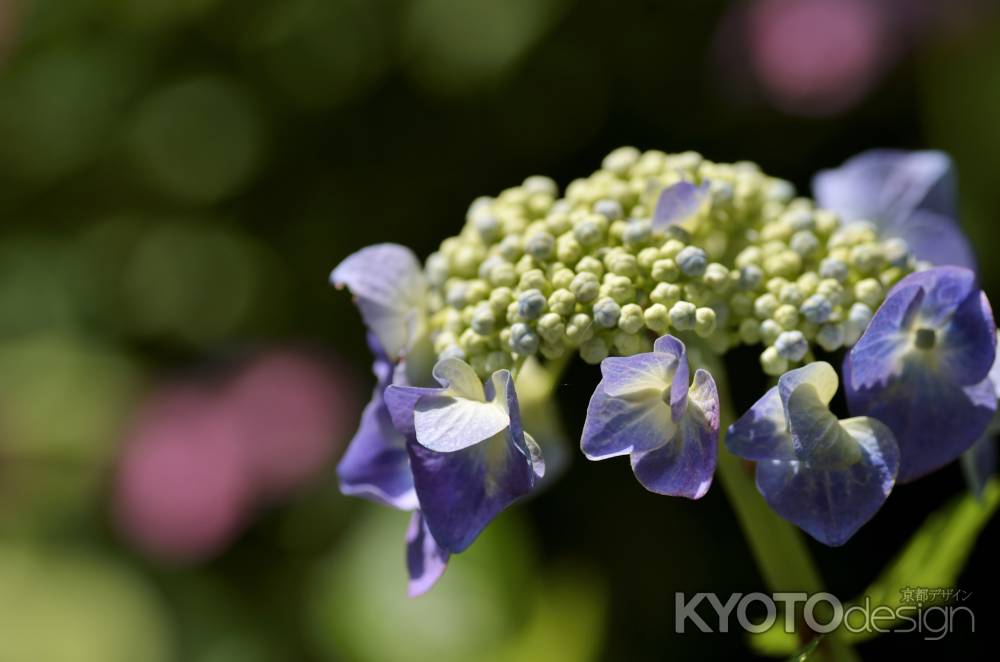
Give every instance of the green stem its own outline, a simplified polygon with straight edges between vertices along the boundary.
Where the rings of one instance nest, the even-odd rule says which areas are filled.
[[[735,419],[726,371],[719,357],[708,351],[691,348],[692,363],[704,365],[712,374],[718,388],[720,399],[720,436],[717,465],[719,477],[736,515],[745,538],[748,542],[764,581],[772,592],[796,592],[817,593],[824,590],[822,580],[800,531],[773,511],[758,492],[753,477],[739,458],[730,453],[723,442],[725,431]],[[837,662],[852,662],[860,660],[854,650],[837,635],[826,637],[818,650]]]

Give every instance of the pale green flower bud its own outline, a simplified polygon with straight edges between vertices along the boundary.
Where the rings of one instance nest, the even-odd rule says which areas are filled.
[[[795,306],[788,304],[782,304],[774,312],[773,318],[782,328],[790,330],[795,328],[798,324],[799,320],[799,315],[798,310]]]
[[[807,230],[802,230],[794,234],[790,239],[789,246],[794,252],[803,257],[808,257],[815,253],[820,247],[820,242],[812,232]]]
[[[477,305],[473,314],[471,322],[471,327],[478,333],[482,335],[488,335],[494,331],[496,323],[496,316],[491,306],[487,303],[482,303]]]
[[[662,258],[669,259],[675,259],[680,252],[686,247],[683,242],[673,238],[668,240],[660,247],[660,254]]]
[[[488,276],[489,281],[495,286],[513,287],[518,281],[518,275],[513,264],[506,262],[499,262],[492,267]]]
[[[556,246],[556,256],[559,261],[568,264],[574,264],[580,260],[583,255],[583,248],[577,240],[571,235],[566,234],[560,237]]]
[[[669,282],[675,282],[680,276],[680,271],[674,260],[667,258],[657,260],[652,264],[651,275],[654,280],[660,283]]]
[[[722,292],[729,285],[729,272],[724,265],[717,263],[710,263],[706,268],[703,277],[703,283],[711,289],[717,292]]]
[[[772,276],[777,276],[787,278],[794,278],[799,274],[802,265],[801,258],[798,254],[790,250],[786,250],[765,259],[764,266],[765,273]]]
[[[781,333],[775,341],[774,346],[779,356],[790,361],[795,362],[801,361],[805,356],[809,349],[809,345],[801,331],[794,330]]]
[[[548,300],[548,309],[559,315],[567,318],[574,312],[576,304],[576,298],[570,290],[563,288],[554,291]]]
[[[499,245],[499,255],[509,262],[516,262],[523,254],[523,247],[522,238],[518,235],[507,235],[501,241]]]
[[[628,222],[623,231],[622,236],[623,243],[628,247],[640,247],[646,244],[650,240],[652,233],[652,227],[650,222],[643,220],[633,220]]]
[[[880,247],[874,243],[870,243],[855,246],[851,249],[850,256],[850,262],[859,272],[869,274],[876,273],[882,269],[885,264],[885,259]]]
[[[828,257],[821,261],[819,273],[825,279],[833,279],[841,283],[847,280],[849,273],[849,268],[846,262],[838,259]]]
[[[573,232],[575,238],[584,248],[596,246],[601,243],[604,239],[608,226],[608,221],[603,215],[597,214],[593,214],[587,216],[574,227]]]
[[[562,317],[555,313],[547,313],[540,318],[537,325],[537,331],[543,340],[551,344],[557,344],[562,341],[566,328]]]
[[[439,359],[455,358],[461,360],[466,360],[466,354],[460,346],[456,344],[457,345],[452,345],[444,349],[439,355]]]
[[[576,274],[570,284],[569,290],[580,303],[588,303],[596,299],[599,294],[600,288],[600,283],[597,276],[590,272],[584,271]]]
[[[695,333],[702,338],[710,336],[715,331],[716,325],[716,313],[714,309],[706,307],[696,309]]]
[[[511,326],[510,344],[513,351],[521,355],[532,355],[537,352],[539,345],[539,336],[525,323],[518,322]]]
[[[670,308],[669,314],[671,325],[679,331],[685,331],[694,329],[696,324],[696,306],[692,303],[684,301],[679,301]]]
[[[643,316],[644,322],[647,327],[654,332],[661,335],[667,332],[670,323],[668,307],[660,303],[654,303],[644,311]]]
[[[746,290],[753,290],[759,288],[763,281],[764,277],[764,273],[762,269],[755,264],[749,264],[741,267],[739,271],[739,288]]]
[[[497,287],[490,293],[488,301],[496,317],[504,315],[507,308],[513,300],[513,293],[509,287]]]
[[[636,278],[639,273],[638,264],[635,256],[625,253],[611,253],[605,261],[609,271],[617,275],[624,276],[630,279]]]
[[[788,370],[788,361],[779,355],[778,351],[773,347],[768,347],[760,354],[760,363],[762,368],[765,373],[771,376],[779,376]]]
[[[573,271],[561,265],[559,265],[553,272],[550,278],[551,285],[554,290],[559,289],[568,289],[575,275]]]
[[[803,297],[807,297],[815,293],[818,286],[821,280],[817,273],[810,271],[802,274],[796,281],[796,285],[801,292]]]
[[[828,352],[832,352],[843,346],[845,338],[845,325],[842,323],[828,323],[822,325],[819,329],[816,335],[816,341],[818,345]]]
[[[561,358],[566,352],[566,347],[561,344],[553,344],[546,342],[542,342],[540,346],[539,351],[545,358],[551,360]]]
[[[499,370],[505,369],[510,370],[513,364],[510,355],[502,351],[492,351],[486,355],[485,359],[484,370],[484,374],[491,374]]]
[[[649,273],[653,268],[656,261],[659,260],[659,249],[654,247],[645,247],[637,254],[637,261],[640,268]]]
[[[768,319],[761,322],[758,327],[761,340],[766,344],[770,345],[774,343],[778,337],[784,330],[774,319]]]
[[[594,336],[581,344],[579,350],[581,358],[586,362],[590,364],[598,364],[609,355],[609,348],[605,340],[599,336]]]
[[[682,293],[681,286],[671,283],[659,283],[654,288],[649,297],[652,302],[661,304],[668,308],[671,307],[680,300]]]
[[[749,266],[759,266],[763,258],[760,247],[755,246],[748,246],[739,253],[736,258],[735,264],[738,268],[742,269]]]
[[[551,260],[555,253],[555,240],[552,235],[545,231],[541,231],[530,234],[524,244],[525,252],[537,260],[542,261]]]
[[[634,300],[635,296],[635,290],[630,279],[626,277],[613,274],[606,274],[600,290],[602,296],[609,297],[613,299],[620,304],[624,304]]]
[[[523,182],[522,187],[527,194],[535,194],[542,193],[554,197],[558,194],[558,188],[554,180],[546,176],[535,175],[527,177]]]
[[[590,339],[593,335],[593,321],[587,314],[579,313],[572,316],[569,322],[566,326],[565,335],[568,341],[574,345],[579,345]]]
[[[468,281],[465,291],[465,300],[467,305],[480,302],[488,298],[491,288],[484,281],[477,279]]]
[[[844,344],[848,346],[853,345],[860,337],[873,317],[873,311],[868,305],[859,302],[852,305],[848,314],[848,318],[845,323],[845,339]]]
[[[596,201],[593,208],[594,213],[602,215],[609,221],[614,221],[623,218],[624,214],[621,204],[617,200],[611,199],[604,199]]]
[[[844,294],[844,289],[838,280],[831,279],[824,279],[817,285],[816,294],[826,297],[833,305],[837,305],[842,302]]]
[[[591,273],[599,278],[603,277],[605,271],[603,263],[598,259],[592,256],[585,256],[580,259],[576,265],[575,270],[578,273]]]
[[[519,280],[518,289],[522,292],[533,289],[537,290],[543,294],[547,293],[551,291],[551,286],[544,273],[539,269],[531,269],[522,273]]]
[[[619,176],[623,176],[638,162],[640,155],[639,150],[633,147],[623,147],[616,149],[606,156],[602,162],[602,168]]]
[[[618,323],[619,328],[629,334],[636,334],[644,325],[644,318],[642,309],[638,304],[630,303],[622,306]]]
[[[781,288],[778,295],[779,301],[783,304],[787,304],[797,306],[802,303],[805,297],[801,289],[796,283],[786,283]]]
[[[613,343],[619,354],[627,356],[639,353],[646,349],[646,344],[642,335],[629,333],[619,329],[613,336]]]
[[[756,317],[763,319],[772,317],[780,304],[777,297],[773,294],[769,292],[759,296],[754,302],[754,313]]]
[[[880,282],[876,279],[872,278],[867,278],[856,282],[854,289],[855,300],[865,304],[873,310],[879,306],[883,298],[883,289]]]
[[[429,255],[425,265],[425,272],[429,281],[433,286],[440,287],[446,282],[450,275],[449,259],[440,252],[436,252]]]
[[[483,250],[480,246],[469,244],[463,244],[455,253],[452,260],[452,270],[456,275],[467,278],[474,277],[477,273],[479,264],[485,257]]]

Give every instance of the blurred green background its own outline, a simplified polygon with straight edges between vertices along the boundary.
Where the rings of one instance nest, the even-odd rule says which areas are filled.
[[[763,587],[719,488],[698,503],[651,497],[619,466],[594,467],[575,454],[560,481],[535,500],[502,516],[426,598],[407,600],[402,546],[407,516],[338,495],[332,470],[372,385],[361,324],[347,296],[327,286],[328,271],[353,250],[377,241],[403,242],[424,257],[462,224],[468,202],[542,173],[564,185],[598,167],[602,155],[623,143],[669,151],[697,150],[715,161],[750,159],[808,191],[810,174],[871,146],[936,147],[953,153],[960,171],[962,221],[976,245],[986,291],[1000,297],[1000,263],[989,258],[1000,216],[1000,12],[986,0],[671,0],[0,0],[0,662],[212,662],[652,660],[746,657],[742,635],[673,634],[673,591],[752,591]],[[845,596],[861,591],[933,507],[964,488],[956,466],[900,488],[876,520],[841,550],[813,547],[832,590]],[[973,593],[985,629],[998,537],[992,523],[958,583]],[[571,439],[578,432],[595,371],[577,365],[559,392]],[[865,658],[924,650],[920,638],[898,635],[861,646]],[[936,643],[936,650],[975,658],[987,650],[985,638],[955,636]],[[756,399],[764,380],[748,376],[738,395],[742,408]]]

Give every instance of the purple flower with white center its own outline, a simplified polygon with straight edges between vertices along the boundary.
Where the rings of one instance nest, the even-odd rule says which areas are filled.
[[[490,521],[514,501],[530,492],[544,472],[544,464],[538,444],[522,429],[518,403],[511,374],[506,370],[497,371],[483,384],[469,365],[458,359],[448,358],[438,362],[432,372],[442,388],[422,388],[392,384],[386,391],[386,400],[397,430],[406,436],[415,489],[428,531],[442,548],[451,553],[461,552],[470,545]]]
[[[421,266],[415,255],[407,248],[396,244],[384,243],[366,247],[347,257],[331,273],[330,280],[336,287],[347,287],[355,298],[365,324],[376,337],[388,356],[394,359],[404,355],[419,334],[424,323],[424,308],[427,286]]]
[[[997,333],[991,308],[972,271],[957,267],[939,267],[909,275],[892,289],[858,342],[844,359],[844,378],[849,410],[854,414],[876,417],[891,427],[901,447],[900,482],[920,477],[957,458],[983,434],[996,411],[997,394],[988,375],[996,357]]]
[[[670,226],[675,225],[684,221],[696,213],[707,200],[709,193],[709,182],[703,182],[700,186],[688,181],[680,181],[663,189],[658,198],[652,220],[652,228],[658,230],[664,230]]]
[[[652,492],[695,499],[702,497],[710,487],[715,469],[719,421],[719,399],[714,380],[703,368],[696,371],[693,385],[689,386],[689,370],[684,343],[668,334],[656,340],[653,352],[604,359],[601,363],[602,378],[589,403],[581,443],[582,452],[592,461],[629,454],[634,473],[641,484]]]
[[[951,265],[975,268],[975,258],[968,240],[959,227],[957,220],[956,181],[953,164],[949,156],[939,151],[909,151],[884,149],[867,151],[853,157],[836,169],[822,171],[813,178],[813,191],[819,206],[838,212],[846,221],[867,220],[876,224],[884,236],[903,239],[914,256],[935,265]]]
[[[831,546],[842,545],[878,511],[891,491],[899,468],[899,449],[890,429],[878,420],[866,417],[839,420],[827,408],[838,387],[836,371],[826,362],[816,362],[781,375],[777,386],[772,388],[729,428],[726,438],[727,448],[736,455],[756,462],[756,485],[768,504],[781,516],[800,527],[817,540]]]

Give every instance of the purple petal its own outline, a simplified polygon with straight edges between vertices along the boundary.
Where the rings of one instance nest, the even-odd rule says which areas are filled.
[[[686,181],[682,181],[665,188],[660,194],[654,212],[652,223],[654,229],[662,230],[671,225],[684,221],[696,212],[705,201],[709,191],[708,181],[698,185]]]
[[[997,337],[997,330],[990,305],[985,293],[977,291],[971,293],[956,309],[941,339],[941,349],[938,360],[945,368],[950,377],[960,384],[975,384],[988,377],[996,357]]]
[[[756,461],[778,459],[790,460],[796,457],[791,435],[788,429],[783,406],[777,385],[770,389],[740,418],[729,427],[725,439],[726,446],[733,454],[746,459]]]
[[[835,546],[843,544],[878,511],[892,489],[899,462],[899,454],[891,433],[883,424],[869,419],[847,419],[839,423],[857,445],[859,460],[847,466],[835,465],[828,467],[813,465],[807,461],[787,460],[766,460],[757,463],[756,480],[758,489],[768,503],[779,515],[795,524],[824,544]]]
[[[958,385],[926,362],[912,358],[905,361],[902,373],[888,385],[862,389],[846,388],[849,411],[853,414],[873,417],[886,424],[892,431],[900,448],[901,458],[898,478],[900,482],[906,482],[920,477],[954,460],[971,446],[986,430],[995,412],[997,402],[993,384],[988,378],[973,386]],[[852,353],[845,362],[845,383],[852,383],[851,373],[857,370],[857,359]]]
[[[843,380],[848,391],[885,383],[898,375],[902,368],[902,359],[905,352],[910,349],[909,326],[922,305],[926,292],[916,284],[905,284],[905,278],[890,294],[878,309],[862,336],[848,354],[852,363],[851,378]]]
[[[411,518],[406,537],[406,559],[409,578],[408,592],[410,597],[416,597],[428,591],[445,572],[450,554],[436,543],[428,528],[421,512],[417,509]]]
[[[848,221],[863,219],[873,221],[885,230],[902,227],[918,209],[925,209],[951,217],[955,216],[955,184],[952,163],[945,153],[934,151],[871,150],[851,158],[839,168],[820,172],[813,178],[813,192],[819,206],[835,211]]]
[[[602,382],[606,394],[613,397],[624,397],[632,395],[639,397],[651,391],[658,395],[671,384],[678,361],[677,357],[659,352],[648,352],[625,357],[608,357],[601,362]]]
[[[654,352],[674,356],[678,359],[671,386],[670,403],[673,420],[678,421],[684,415],[687,405],[688,389],[690,377],[689,368],[686,352],[686,348],[682,341],[671,335],[665,335],[657,339],[654,343]]]
[[[597,387],[589,403],[581,441],[581,449],[589,460],[599,460],[632,453],[649,451],[664,445],[673,437],[677,429],[672,420],[671,410],[658,393],[637,397],[614,397],[607,394],[602,380]]]
[[[413,441],[408,446],[416,490],[427,525],[435,540],[445,549],[453,553],[461,552],[468,547],[492,519],[517,499],[530,491],[535,481],[534,465],[523,440],[515,440],[507,430],[479,444],[455,452],[443,453],[432,451]]]
[[[404,437],[394,429],[388,411],[377,391],[362,414],[360,426],[337,467],[337,472],[341,492],[346,495],[358,496],[405,510],[412,510],[418,506]]]
[[[710,487],[716,464],[719,423],[719,401],[715,384],[710,374],[703,370],[697,370],[686,414],[681,419],[677,434],[666,444],[651,451],[634,453],[631,457],[632,468],[640,483],[650,491],[661,494],[697,499],[702,497]]]
[[[905,240],[912,254],[917,258],[935,265],[950,265],[976,269],[976,261],[970,242],[953,218],[928,210],[917,210],[897,231],[898,236]]]
[[[414,413],[418,402],[424,396],[440,394],[444,389],[407,386],[394,383],[386,388],[384,398],[394,426],[402,434],[407,437],[415,437]]]
[[[358,307],[367,326],[375,335],[389,356],[397,357],[402,354],[414,333],[414,328],[421,318],[426,290],[426,285],[419,262],[409,249],[395,244],[377,244],[363,249],[349,256],[334,269],[329,279],[336,287],[347,287],[356,298]]]

